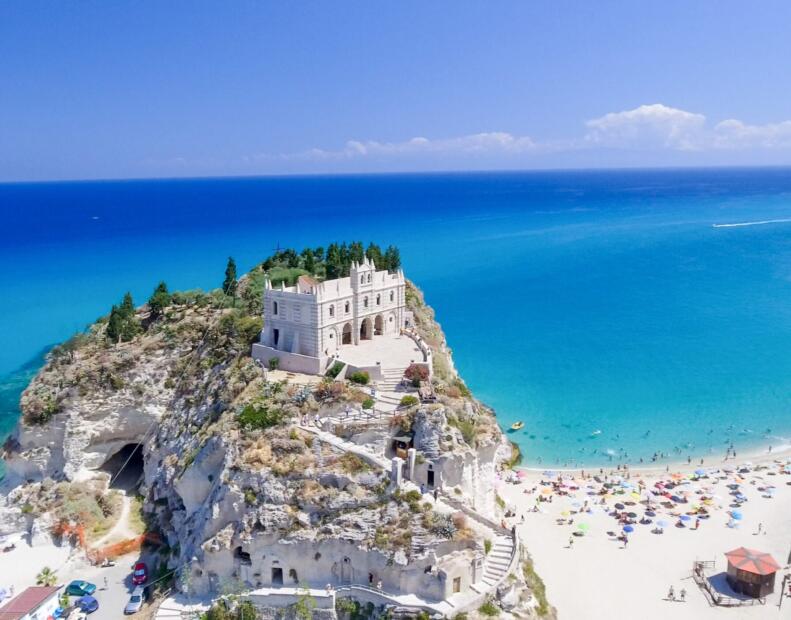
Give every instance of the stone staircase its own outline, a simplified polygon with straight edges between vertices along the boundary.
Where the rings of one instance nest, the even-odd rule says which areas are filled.
[[[398,368],[382,368],[383,379],[377,382],[377,387],[382,391],[395,392],[403,378],[406,367],[400,367]]]
[[[498,584],[508,571],[510,566],[514,548],[514,543],[511,535],[497,535],[492,541],[492,546],[489,553],[486,556],[484,564],[484,571],[482,581],[475,585],[475,589],[482,592],[491,588]]]

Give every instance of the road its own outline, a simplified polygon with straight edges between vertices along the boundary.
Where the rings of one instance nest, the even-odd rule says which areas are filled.
[[[154,567],[155,556],[147,554],[129,554],[116,560],[116,566],[104,568],[82,564],[76,565],[67,565],[58,575],[61,581],[66,584],[75,579],[83,579],[97,585],[97,590],[94,596],[99,602],[99,609],[94,613],[90,615],[91,620],[116,620],[123,616],[123,610],[134,588],[131,579],[132,567],[139,559],[147,563],[150,574]],[[107,589],[104,584],[107,578]]]

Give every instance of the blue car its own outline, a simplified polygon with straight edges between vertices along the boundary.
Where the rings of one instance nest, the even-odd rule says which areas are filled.
[[[82,611],[87,614],[95,612],[99,608],[99,604],[96,598],[89,596],[84,596],[77,600],[76,606]]]
[[[66,593],[73,596],[81,596],[92,595],[96,590],[96,585],[83,580],[74,580],[66,587]]]

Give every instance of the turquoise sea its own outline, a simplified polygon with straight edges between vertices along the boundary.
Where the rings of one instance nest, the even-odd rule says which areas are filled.
[[[100,316],[129,289],[141,303],[161,278],[173,288],[214,287],[221,283],[226,258],[233,254],[242,269],[249,268],[278,246],[326,245],[332,240],[370,240],[400,246],[406,272],[424,290],[446,332],[458,368],[477,396],[495,408],[504,428],[521,419],[526,429],[509,436],[522,446],[527,463],[546,466],[648,461],[657,450],[673,460],[712,453],[719,457],[732,440],[738,451],[788,443],[791,436],[791,169],[708,169],[406,175],[8,184],[0,186],[0,435],[15,424],[19,393],[49,347]]]

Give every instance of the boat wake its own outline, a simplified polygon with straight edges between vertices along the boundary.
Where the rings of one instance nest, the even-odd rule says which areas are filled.
[[[779,223],[787,223],[791,222],[791,218],[786,218],[784,219],[777,219],[758,221],[739,222],[735,223],[716,224],[712,224],[712,228],[722,228],[741,227],[763,225]]]

